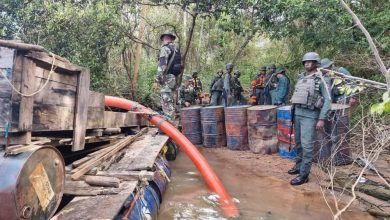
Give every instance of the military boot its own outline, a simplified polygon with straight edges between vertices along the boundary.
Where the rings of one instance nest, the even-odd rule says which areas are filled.
[[[294,167],[289,170],[288,169],[288,174],[293,175],[301,173],[300,172],[299,168],[296,166],[294,166]]]
[[[298,176],[291,180],[290,183],[292,185],[301,185],[308,182],[309,180],[308,176],[304,176],[298,175]]]

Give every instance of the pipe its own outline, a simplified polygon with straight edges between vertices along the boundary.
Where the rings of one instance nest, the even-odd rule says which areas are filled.
[[[134,101],[128,100],[121,98],[109,96],[105,96],[105,106],[115,107],[131,111],[142,112],[141,116],[149,121],[156,126],[176,142],[192,161],[203,177],[209,188],[219,196],[219,201],[222,207],[224,213],[226,217],[238,217],[239,213],[238,209],[234,202],[225,189],[222,183],[204,157],[192,143],[175,127],[164,119],[158,115],[152,110]]]

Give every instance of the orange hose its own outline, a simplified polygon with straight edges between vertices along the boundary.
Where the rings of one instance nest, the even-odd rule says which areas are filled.
[[[174,141],[176,142],[192,161],[203,177],[209,188],[219,196],[219,200],[223,210],[226,217],[238,217],[239,213],[238,209],[225,189],[222,183],[207,161],[194,145],[179,131],[173,125],[166,121],[161,117],[157,115],[151,114],[155,111],[145,107],[138,103],[133,101],[121,98],[109,96],[105,96],[105,106],[115,107],[131,111],[146,113],[141,115],[142,117],[148,120],[153,124],[157,126]]]

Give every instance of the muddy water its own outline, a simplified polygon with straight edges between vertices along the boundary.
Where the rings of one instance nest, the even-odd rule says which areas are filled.
[[[235,198],[241,214],[240,219],[256,220],[277,220],[281,219],[308,220],[314,220],[331,219],[331,214],[322,197],[319,192],[308,192],[297,189],[289,185],[287,181],[263,175],[259,172],[255,173],[249,170],[243,170],[223,159],[215,157],[211,151],[203,151],[202,152],[221,179],[231,196]],[[184,220],[195,219],[214,220],[225,219],[222,214],[217,202],[217,198],[208,190],[201,177],[191,162],[182,151],[176,161],[170,163],[172,168],[172,176],[162,204],[160,210],[159,219],[163,220],[168,219]],[[373,219],[370,216],[358,210],[353,209],[348,211],[346,215],[343,215],[343,220]]]

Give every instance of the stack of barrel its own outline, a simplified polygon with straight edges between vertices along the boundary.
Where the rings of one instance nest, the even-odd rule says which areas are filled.
[[[282,157],[289,158],[291,159],[296,157],[297,155],[295,147],[295,141],[293,125],[292,118],[292,106],[282,106],[284,107],[279,107],[277,110],[277,126],[279,145],[279,155]]]
[[[202,143],[202,134],[201,113],[201,107],[197,106],[192,107],[182,108],[180,112],[181,112],[181,117],[182,133],[195,145],[201,145]]]
[[[248,150],[248,138],[247,115],[247,111],[248,105],[244,105],[242,106],[237,106],[229,107],[225,108],[225,122],[226,130],[227,144],[227,148],[234,150]]]
[[[225,120],[224,113],[224,106],[211,106],[209,107],[205,107],[201,109],[201,119],[203,139],[203,146],[211,148],[217,147],[221,147],[226,146]]]
[[[278,152],[277,124],[277,117],[276,119],[277,111],[277,107],[270,105],[264,105],[260,106],[254,106],[247,109],[248,125],[248,131],[249,147],[252,152],[262,154],[269,154]]]

